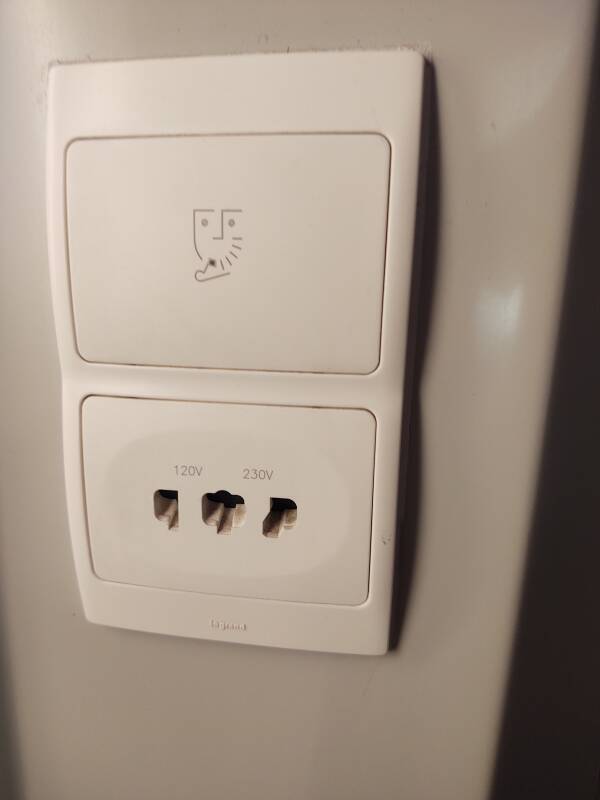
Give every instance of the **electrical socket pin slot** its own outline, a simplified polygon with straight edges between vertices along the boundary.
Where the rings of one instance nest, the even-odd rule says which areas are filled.
[[[270,510],[263,523],[263,535],[268,538],[274,539],[278,538],[283,530],[291,530],[295,526],[298,514],[297,510],[297,506],[295,502],[287,498],[272,497],[270,500]]]
[[[156,490],[153,497],[154,513],[156,519],[166,524],[167,530],[177,529],[179,522],[179,506],[178,491],[172,490]]]
[[[243,526],[246,515],[246,509],[243,496],[230,494],[227,490],[220,490],[214,493],[206,493],[202,498],[202,517],[205,524],[209,526],[215,526],[218,534],[230,534],[233,528]]]

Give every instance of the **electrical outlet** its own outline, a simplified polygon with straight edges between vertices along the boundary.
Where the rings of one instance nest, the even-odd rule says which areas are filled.
[[[403,418],[422,122],[424,63],[419,53],[402,50],[226,56],[53,66],[49,79],[47,154],[48,241],[55,320],[63,380],[63,436],[66,490],[74,558],[85,616],[92,622],[151,632],[262,645],[363,654],[383,654],[389,643],[395,540],[399,507],[401,422]]]
[[[240,597],[299,602],[357,605],[367,600],[369,579],[373,470],[376,425],[373,415],[363,410],[291,408],[91,397],[84,402],[82,418],[84,467],[91,552],[95,573],[102,579],[129,584]]]

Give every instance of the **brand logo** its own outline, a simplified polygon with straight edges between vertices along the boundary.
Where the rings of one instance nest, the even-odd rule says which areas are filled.
[[[211,618],[209,622],[210,628],[217,629],[221,631],[238,631],[243,632],[247,630],[247,626],[246,623],[237,623]]]
[[[193,232],[195,252],[200,263],[194,273],[195,281],[204,282],[229,275],[234,267],[238,265],[243,249],[243,238],[241,229],[242,209],[193,209]]]

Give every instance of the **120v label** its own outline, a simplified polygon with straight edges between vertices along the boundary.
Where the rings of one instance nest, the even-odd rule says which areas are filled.
[[[188,464],[182,464],[180,465],[174,465],[173,469],[178,477],[200,477],[203,471],[203,467],[198,465]]]
[[[243,479],[248,480],[271,480],[274,473],[274,469],[258,468],[243,468]]]

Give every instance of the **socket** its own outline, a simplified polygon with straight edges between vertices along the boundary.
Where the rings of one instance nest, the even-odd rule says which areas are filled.
[[[244,498],[238,495],[233,495],[224,489],[217,492],[205,494],[202,499],[202,517],[205,524],[215,526],[217,534],[229,534],[234,527],[240,527],[244,523],[246,512]]]
[[[365,410],[283,407],[92,397],[83,403],[83,453],[90,542],[94,571],[101,579],[136,585],[267,600],[348,605],[359,605],[367,599],[369,583],[375,418]]]
[[[154,494],[153,500],[154,512],[156,519],[166,524],[168,530],[177,529],[179,516],[178,505],[178,492],[175,490],[157,490]]]
[[[272,497],[270,500],[270,509],[268,514],[263,522],[263,535],[269,538],[278,538],[282,531],[286,529],[291,529],[295,526],[297,519],[297,506],[295,502],[287,498],[282,498]]]

